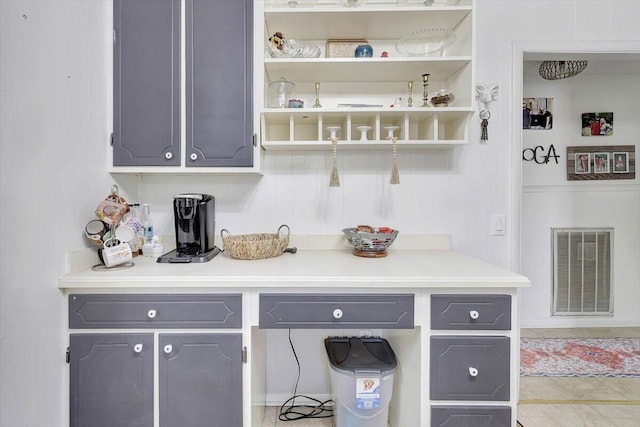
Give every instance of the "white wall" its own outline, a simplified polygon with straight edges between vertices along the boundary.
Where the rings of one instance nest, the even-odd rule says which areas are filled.
[[[640,40],[640,3],[635,0],[477,0],[477,83],[500,84],[500,98],[492,107],[488,144],[479,144],[480,131],[478,118],[473,119],[469,145],[450,151],[429,151],[400,155],[401,185],[392,188],[387,182],[392,164],[388,153],[351,153],[340,158],[341,188],[328,188],[330,165],[328,156],[316,153],[267,153],[263,177],[141,177],[110,176],[105,172],[106,154],[105,145],[112,127],[109,118],[111,37],[109,0],[0,0],[0,204],[0,427],[66,426],[67,422],[67,366],[64,361],[66,319],[62,294],[57,290],[57,278],[65,272],[65,253],[85,245],[81,231],[99,201],[116,181],[129,198],[151,203],[159,233],[171,231],[170,196],[181,191],[204,191],[217,196],[217,229],[225,227],[236,233],[271,230],[287,222],[295,233],[337,233],[343,227],[357,223],[387,224],[407,233],[451,233],[454,249],[507,268],[511,263],[508,237],[489,236],[489,217],[494,212],[510,213],[511,123],[512,41],[544,38],[550,40],[584,39]]]
[[[587,326],[638,325],[640,321],[640,262],[640,186],[637,167],[635,180],[566,181],[566,146],[635,145],[637,159],[640,128],[640,62],[627,60],[591,60],[586,70],[578,76],[569,79],[550,82],[538,77],[539,61],[526,62],[524,68],[524,97],[554,98],[553,117],[553,130],[528,130],[523,132],[523,146],[528,149],[541,145],[547,149],[551,143],[560,157],[557,165],[553,159],[547,165],[539,165],[534,162],[523,162],[522,273],[532,280],[532,287],[523,291],[522,321],[524,326]],[[614,227],[612,268],[614,305],[613,316],[598,317],[550,316],[551,289],[551,227]],[[612,136],[592,137],[581,137],[581,114],[587,112],[614,112],[614,131]]]
[[[109,26],[104,18],[109,3],[105,1],[2,1],[0,5],[0,309],[0,425],[8,427],[47,427],[68,425],[66,348],[64,298],[57,288],[57,278],[65,273],[67,251],[84,246],[82,227],[98,202],[108,191],[112,181],[104,169],[106,143],[109,129],[106,84],[110,74],[105,64],[110,50]]]

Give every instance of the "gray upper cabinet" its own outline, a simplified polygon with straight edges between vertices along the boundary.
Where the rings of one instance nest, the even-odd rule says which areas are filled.
[[[253,61],[253,0],[186,0],[186,18],[185,23],[186,45],[186,167],[209,167],[253,166],[253,144],[252,95],[253,81],[252,77]]]
[[[180,34],[181,30],[180,11],[180,0],[114,0],[114,99],[113,166],[180,166]]]
[[[153,403],[153,375],[154,357],[153,334],[71,334],[69,355],[70,369],[70,427],[154,427]]]

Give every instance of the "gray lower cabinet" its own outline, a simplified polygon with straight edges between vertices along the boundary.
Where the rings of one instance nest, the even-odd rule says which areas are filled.
[[[114,0],[114,94],[113,98],[114,124],[112,143],[114,166],[179,166],[181,162],[180,143],[180,59],[181,8],[180,0]]]
[[[69,294],[69,326],[71,330],[69,352],[70,374],[70,427],[174,427],[178,426],[199,427],[243,427],[242,384],[242,368],[245,353],[240,332],[213,332],[205,329],[240,329],[242,325],[242,294]],[[156,389],[158,397],[158,420],[154,419],[154,395]],[[156,350],[158,363],[157,378],[154,373],[154,357]],[[149,333],[128,333],[132,329],[146,329]],[[97,331],[105,328],[110,330],[103,333]]]
[[[249,167],[253,165],[254,140],[253,133],[253,0],[186,0],[186,18],[185,22],[186,44],[186,150],[186,167]]]
[[[259,299],[259,328],[298,328],[303,329],[366,328],[393,329],[414,329],[414,294],[324,294],[306,293],[296,294],[292,293],[278,294],[261,293]]]
[[[444,406],[435,405],[431,407],[431,427],[511,427],[511,408],[503,406]]]
[[[430,395],[433,400],[509,401],[510,396],[510,338],[493,336],[432,336],[430,340],[431,347],[430,378]]]
[[[153,403],[153,373],[154,355],[153,334],[70,334],[70,427],[154,427]]]
[[[511,330],[511,297],[507,295],[463,295],[455,294],[453,295],[432,295],[431,300],[431,328],[435,330]]]
[[[242,427],[242,334],[159,334],[159,397],[160,427],[188,426],[193,427]]]

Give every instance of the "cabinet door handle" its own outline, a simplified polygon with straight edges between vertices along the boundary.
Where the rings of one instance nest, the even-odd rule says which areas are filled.
[[[198,157],[197,153],[191,153],[190,155],[190,159],[193,161],[197,160],[198,158]]]
[[[165,158],[168,160],[172,159],[173,155],[171,152],[166,152],[165,154]]]
[[[172,351],[172,345],[170,344],[168,344],[164,346],[163,350],[165,354],[170,354]]]
[[[479,372],[478,371],[477,369],[473,367],[469,367],[469,375],[472,377],[477,377]]]
[[[134,352],[138,354],[142,352],[143,348],[143,344],[138,343],[140,344],[134,344]]]
[[[475,310],[471,310],[469,313],[470,318],[474,320],[478,319],[479,317],[479,312]]]
[[[333,312],[333,317],[336,319],[341,319],[343,316],[343,311],[340,309],[334,309]]]
[[[148,311],[147,315],[149,319],[151,319],[155,318],[157,313],[156,310],[152,309]]]

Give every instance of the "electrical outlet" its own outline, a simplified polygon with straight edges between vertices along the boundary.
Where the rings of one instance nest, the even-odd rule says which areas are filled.
[[[491,235],[496,236],[502,236],[506,235],[506,214],[493,214],[491,217]]]

